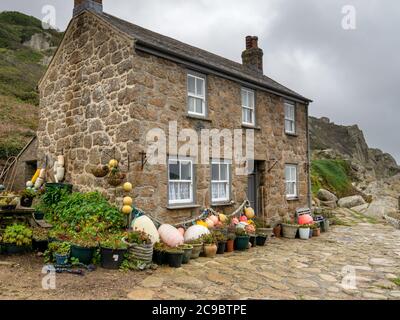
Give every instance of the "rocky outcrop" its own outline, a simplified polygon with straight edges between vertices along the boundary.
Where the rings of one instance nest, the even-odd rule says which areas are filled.
[[[339,207],[344,208],[351,208],[363,205],[366,203],[362,196],[358,196],[358,195],[356,196],[346,197],[339,200],[338,203]]]

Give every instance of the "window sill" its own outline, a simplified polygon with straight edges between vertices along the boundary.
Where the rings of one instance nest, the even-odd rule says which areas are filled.
[[[296,133],[293,133],[285,132],[286,135],[292,137],[297,137],[300,136]]]
[[[200,120],[210,122],[212,122],[212,120],[206,117],[202,116],[195,115],[189,114],[187,114],[186,117],[190,119],[196,120]]]
[[[168,205],[167,208],[166,206],[167,210],[172,210],[189,209],[194,209],[202,207],[200,205],[192,204],[184,204],[180,205],[176,204],[178,205]]]
[[[242,122],[242,128],[251,129],[257,130],[261,130],[262,129],[258,126],[254,126],[246,124],[243,124]]]
[[[228,201],[226,202],[220,202],[212,203],[211,206],[214,207],[230,206],[234,205],[237,203],[233,201]]]
[[[299,197],[298,196],[296,197],[287,197],[286,200],[289,201],[299,201]]]

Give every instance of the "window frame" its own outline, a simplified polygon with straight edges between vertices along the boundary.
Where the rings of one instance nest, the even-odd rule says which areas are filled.
[[[298,197],[299,195],[298,188],[299,179],[298,174],[298,166],[297,164],[293,164],[287,163],[289,164],[285,164],[285,190],[286,198],[291,199],[299,198]],[[295,180],[290,180],[286,175],[287,168],[294,169],[295,171]],[[287,184],[289,183],[294,183],[294,194],[289,194],[288,191]],[[292,173],[289,174],[292,175]]]
[[[232,176],[231,172],[232,166],[232,162],[228,160],[220,159],[211,159],[211,164],[210,169],[211,173],[210,184],[210,193],[211,203],[217,205],[223,203],[228,203],[232,198],[232,193],[231,195],[232,187]],[[213,180],[213,175],[212,173],[213,165],[219,165],[219,169],[220,169],[221,165],[225,165],[227,167],[226,171],[227,175],[227,180],[221,180],[221,175],[219,170],[219,180]],[[225,198],[213,198],[213,184],[218,184],[225,183],[226,185],[226,193],[227,197]]]
[[[284,103],[284,127],[285,133],[291,135],[295,135],[297,131],[296,120],[296,103],[293,101],[285,100]],[[289,106],[293,108],[293,118],[289,118],[287,115],[287,107]],[[293,124],[293,131],[291,131],[287,130],[286,122],[289,121]]]
[[[241,110],[242,124],[246,126],[250,126],[255,127],[256,125],[256,94],[255,90],[245,87],[241,87],[241,96],[240,94],[241,100]],[[253,107],[243,105],[243,93],[246,93],[247,96],[250,93],[252,93],[253,99]],[[253,122],[252,123],[244,121],[244,117],[243,115],[244,109],[250,110],[252,113],[252,118]]]
[[[207,108],[207,79],[206,75],[202,74],[192,71],[187,71],[186,82],[187,80],[187,112],[190,116],[206,118],[208,113]],[[190,93],[189,88],[189,77],[191,77],[195,79],[195,92],[197,91],[197,80],[199,79],[203,81],[203,96],[199,95],[197,95],[197,93]],[[202,108],[203,113],[200,113],[193,111],[190,110],[190,98],[199,99],[201,99],[202,103]]]
[[[185,205],[189,205],[194,204],[195,198],[195,168],[193,159],[188,157],[171,156],[168,157],[167,174],[167,193],[168,205],[174,206]],[[190,190],[189,188],[190,197],[189,199],[179,200],[170,200],[170,182],[181,183],[190,183]],[[191,180],[181,180],[181,162],[190,162],[191,174]],[[170,180],[170,164],[175,161],[175,162],[179,162],[179,180]]]

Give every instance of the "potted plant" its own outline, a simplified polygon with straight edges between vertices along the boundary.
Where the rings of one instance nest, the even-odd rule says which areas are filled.
[[[204,255],[207,257],[211,258],[215,257],[217,252],[218,248],[216,244],[216,241],[212,234],[207,234],[202,237],[204,249]]]
[[[262,233],[258,233],[256,239],[256,245],[259,246],[265,246],[265,244],[267,240],[268,236],[267,235]]]
[[[299,226],[292,221],[291,220],[287,220],[286,222],[282,224],[282,229],[283,237],[286,238],[291,239],[295,239],[299,228]]]
[[[217,254],[224,254],[225,252],[226,244],[227,240],[225,235],[222,232],[218,231],[214,231],[213,234],[213,236],[217,244]]]
[[[299,233],[300,239],[304,240],[308,240],[310,237],[310,225],[306,224],[299,226]]]
[[[53,242],[49,244],[49,251],[53,253],[53,255],[56,265],[63,266],[68,264],[68,261],[70,256],[71,250],[71,245],[67,242]]]
[[[250,238],[247,233],[244,229],[238,228],[236,231],[235,246],[235,250],[243,251],[248,249],[249,247],[249,242]]]
[[[16,224],[6,227],[2,240],[4,248],[6,253],[11,254],[16,254],[23,253],[29,250],[31,246],[32,242],[32,230],[25,226],[20,224]]]
[[[48,247],[48,230],[44,228],[34,228],[32,232],[32,247],[34,251],[42,252],[42,253],[46,251]]]
[[[191,257],[193,248],[193,246],[189,244],[184,244],[178,247],[178,249],[180,249],[184,252],[182,262],[182,264],[188,264]]]
[[[182,249],[176,248],[169,248],[168,250],[167,248],[167,253],[168,263],[170,267],[175,268],[180,268],[182,264],[183,260],[184,252]]]
[[[35,199],[36,194],[34,190],[32,189],[26,189],[20,193],[20,205],[23,207],[25,207],[30,208],[32,205],[34,197]]]
[[[168,263],[167,254],[166,255],[167,247],[164,243],[160,242],[154,244],[153,255],[153,262],[160,266]]]
[[[234,251],[234,244],[236,236],[234,233],[229,233],[227,237],[226,249],[226,253],[227,252],[229,253]]]
[[[87,228],[79,232],[73,234],[71,242],[72,243],[71,248],[71,257],[78,259],[81,263],[87,265],[91,264],[94,256],[95,251],[98,246],[97,235],[93,228]]]
[[[314,223],[311,227],[313,234],[314,237],[319,237],[321,233],[321,232],[320,228],[319,223]]]
[[[271,237],[273,233],[273,229],[270,224],[266,223],[265,222],[265,221],[259,218],[255,218],[254,221],[256,228],[257,234],[262,234],[268,236],[266,237]]]
[[[126,237],[123,238],[123,241],[128,245],[128,249],[130,253],[134,259],[142,261],[148,264],[152,263],[153,255],[153,245],[151,239],[149,235],[142,231],[133,231],[128,233]]]
[[[203,243],[201,238],[194,240],[192,240],[185,243],[192,245],[193,249],[192,250],[191,257],[189,258],[194,259],[198,259],[203,249]]]
[[[123,262],[124,257],[127,252],[128,247],[126,243],[121,240],[121,235],[112,235],[104,238],[100,243],[100,248],[101,266],[106,269],[119,269]]]
[[[256,230],[255,226],[252,221],[253,220],[249,220],[248,223],[251,223],[245,227],[245,230],[249,236],[250,237],[249,242],[251,243],[251,247],[255,247],[257,246],[256,241],[257,236],[256,235]]]

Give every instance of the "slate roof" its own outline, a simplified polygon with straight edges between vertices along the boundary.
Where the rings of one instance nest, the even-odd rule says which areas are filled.
[[[135,39],[137,43],[146,46],[174,55],[178,56],[182,59],[186,59],[205,66],[236,78],[244,80],[267,89],[281,95],[286,95],[305,102],[311,102],[311,100],[295,92],[266,76],[250,70],[241,64],[179,41],[175,39],[165,36],[136,25],[103,12],[101,17],[119,30]]]

